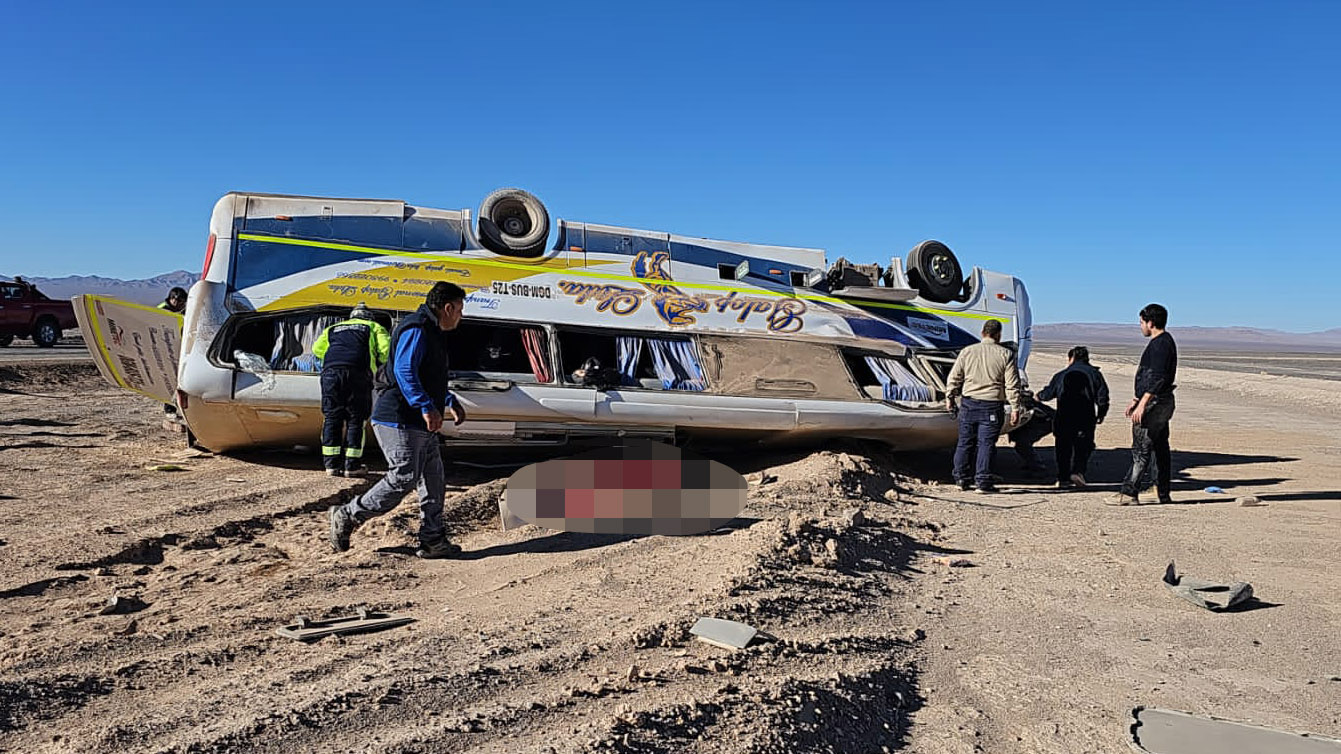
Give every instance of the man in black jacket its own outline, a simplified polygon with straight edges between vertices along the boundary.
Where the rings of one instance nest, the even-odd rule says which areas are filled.
[[[1054,375],[1047,386],[1039,394],[1039,400],[1057,400],[1057,407],[1054,428],[1058,489],[1072,486],[1085,487],[1087,483],[1085,476],[1089,459],[1095,447],[1094,438],[1096,425],[1103,422],[1110,405],[1109,390],[1103,375],[1089,361],[1089,350],[1083,346],[1075,346],[1068,351],[1068,366]]]
[[[1138,503],[1139,486],[1153,457],[1156,468],[1156,487],[1159,503],[1171,503],[1171,457],[1169,424],[1175,408],[1174,395],[1177,364],[1177,348],[1172,336],[1165,331],[1168,314],[1166,308],[1158,304],[1151,304],[1140,310],[1140,324],[1143,335],[1151,339],[1143,353],[1135,377],[1135,395],[1124,412],[1133,425],[1132,465],[1119,492],[1106,502],[1113,505],[1132,505]]]
[[[363,522],[393,510],[410,490],[417,489],[420,511],[419,558],[446,558],[460,552],[460,548],[446,540],[443,514],[445,475],[437,434],[448,410],[457,426],[465,420],[465,410],[448,389],[448,357],[446,333],[456,328],[461,319],[466,292],[454,283],[439,282],[429,291],[424,304],[402,320],[391,335],[391,361],[381,367],[375,381],[376,397],[371,419],[374,433],[389,466],[386,475],[372,488],[343,506],[332,506],[329,510],[330,545],[337,553],[349,550],[351,533]]]

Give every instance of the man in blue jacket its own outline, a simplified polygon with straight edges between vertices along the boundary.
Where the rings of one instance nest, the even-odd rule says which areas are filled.
[[[1057,400],[1057,409],[1054,421],[1054,430],[1058,488],[1084,487],[1088,484],[1085,476],[1089,459],[1095,447],[1094,441],[1096,425],[1103,422],[1110,405],[1109,389],[1103,376],[1089,361],[1089,350],[1083,346],[1075,346],[1068,351],[1069,366],[1054,375],[1047,386],[1037,395],[1040,400]]]
[[[442,425],[444,412],[450,412],[457,426],[466,419],[465,411],[448,389],[448,358],[446,333],[456,328],[461,319],[466,292],[457,285],[440,281],[429,291],[424,304],[402,320],[391,335],[392,360],[377,372],[376,397],[371,419],[375,435],[389,466],[386,475],[371,489],[342,506],[329,508],[330,544],[337,553],[349,550],[351,533],[363,522],[392,511],[411,489],[417,489],[420,509],[419,558],[447,558],[461,551],[446,539],[443,515],[445,476],[437,434]]]

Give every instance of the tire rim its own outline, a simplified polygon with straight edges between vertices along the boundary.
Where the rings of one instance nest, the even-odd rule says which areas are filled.
[[[55,341],[55,330],[50,324],[45,324],[39,328],[39,334],[43,340],[53,342]]]
[[[529,211],[524,203],[514,200],[500,202],[492,214],[495,222],[503,233],[514,238],[521,238],[531,232],[533,225]]]
[[[509,235],[517,237],[525,235],[529,230],[529,224],[524,217],[512,215],[505,218],[501,224],[502,230]]]
[[[954,274],[954,266],[951,260],[947,255],[941,254],[936,254],[931,259],[929,265],[930,270],[938,282],[945,284],[950,284],[954,282],[953,278]]]

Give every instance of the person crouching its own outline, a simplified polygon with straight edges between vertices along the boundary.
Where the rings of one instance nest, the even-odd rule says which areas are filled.
[[[314,344],[313,355],[322,360],[321,378],[323,423],[322,438],[323,464],[328,475],[358,477],[367,473],[362,461],[364,442],[364,425],[372,411],[373,376],[389,357],[390,341],[386,328],[373,320],[370,311],[361,303],[351,311],[349,318],[325,329]]]

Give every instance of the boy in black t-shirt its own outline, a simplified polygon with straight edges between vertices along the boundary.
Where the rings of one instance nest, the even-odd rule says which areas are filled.
[[[1150,304],[1140,311],[1141,334],[1151,339],[1143,353],[1135,377],[1135,396],[1124,413],[1133,423],[1132,466],[1122,484],[1121,491],[1106,502],[1115,505],[1138,504],[1138,489],[1152,459],[1156,466],[1156,489],[1160,503],[1171,503],[1171,452],[1169,442],[1169,423],[1174,411],[1174,394],[1177,365],[1177,348],[1172,336],[1165,331],[1168,313],[1160,304]]]

